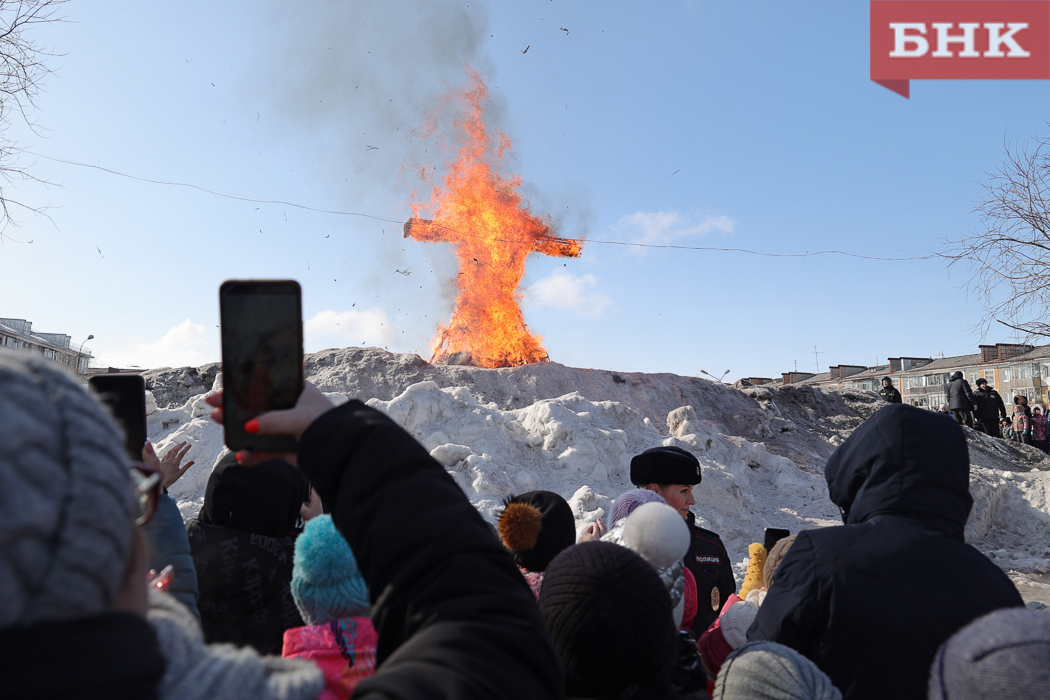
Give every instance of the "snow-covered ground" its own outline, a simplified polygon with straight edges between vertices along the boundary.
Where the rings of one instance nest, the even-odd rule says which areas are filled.
[[[738,389],[698,378],[569,368],[552,362],[498,370],[430,365],[415,355],[399,355],[372,348],[323,351],[307,356],[306,376],[339,403],[356,396],[395,418],[441,462],[484,516],[492,521],[505,496],[535,489],[555,490],[569,500],[580,528],[609,512],[613,499],[627,489],[630,457],[657,444],[679,445],[697,455],[703,467],[703,481],[694,491],[698,522],[722,534],[740,581],[746,566],[747,544],[762,540],[764,527],[784,527],[793,531],[840,523],[836,509],[828,499],[822,469],[829,454],[866,418],[884,404],[874,394],[795,387]],[[1050,461],[1034,448],[1013,445],[971,433],[971,489],[976,502],[967,529],[968,539],[1020,582],[1040,591],[1050,563]],[[223,450],[221,428],[211,422],[203,398],[217,380],[218,367],[150,371],[145,377],[155,399],[149,403],[149,437],[160,450],[186,439],[194,446],[187,457],[198,462],[171,490],[185,518],[197,515],[209,474]]]

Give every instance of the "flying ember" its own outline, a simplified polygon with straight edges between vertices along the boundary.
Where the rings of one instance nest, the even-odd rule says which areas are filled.
[[[549,360],[539,337],[528,331],[521,312],[519,287],[528,254],[535,252],[557,257],[580,257],[581,242],[552,236],[550,217],[533,216],[519,192],[521,176],[502,177],[498,171],[512,145],[506,134],[488,131],[482,106],[489,94],[478,73],[469,70],[469,85],[464,92],[452,97],[461,107],[454,124],[461,143],[440,184],[434,183],[429,203],[412,203],[414,216],[404,224],[404,237],[423,241],[452,243],[459,263],[458,296],[450,324],[440,327],[434,343],[432,360],[488,367],[507,367]]]

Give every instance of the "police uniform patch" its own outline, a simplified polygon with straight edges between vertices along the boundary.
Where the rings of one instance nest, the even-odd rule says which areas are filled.
[[[716,611],[720,610],[720,592],[717,587],[713,587],[711,591],[711,604],[712,610]]]

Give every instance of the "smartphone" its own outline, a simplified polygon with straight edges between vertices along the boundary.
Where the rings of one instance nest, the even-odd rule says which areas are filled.
[[[301,288],[295,280],[227,280],[220,287],[220,313],[222,356],[224,442],[230,449],[275,452],[287,452],[296,450],[296,442],[293,436],[250,435],[243,429],[246,422],[267,411],[294,407],[304,387]]]
[[[96,392],[102,401],[110,410],[114,418],[124,431],[125,437],[125,448],[129,458],[135,461],[141,461],[143,448],[147,439],[145,384],[143,377],[135,374],[107,374],[92,376],[87,383]]]
[[[768,553],[778,541],[787,537],[790,536],[790,530],[781,528],[765,528],[765,534],[764,547]]]

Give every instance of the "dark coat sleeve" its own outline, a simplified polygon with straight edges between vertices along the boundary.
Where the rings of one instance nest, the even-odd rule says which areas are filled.
[[[183,519],[174,500],[165,493],[159,497],[154,515],[143,527],[150,545],[150,568],[159,572],[168,565],[173,566],[173,573],[168,592],[191,611],[196,618],[201,619],[198,607],[198,578]]]
[[[423,447],[388,417],[356,400],[321,415],[301,437],[298,462],[332,512],[333,520],[353,550],[373,598],[373,622],[379,634],[377,675],[360,683],[354,698],[514,698],[563,697],[564,678],[560,663],[548,637],[534,597],[510,557],[454,481]]]
[[[821,598],[816,570],[815,549],[806,531],[799,533],[776,572],[775,584],[771,586],[747,635],[749,641],[764,640],[784,644],[811,658],[827,620],[826,605]]]
[[[969,384],[966,380],[962,380],[962,386],[963,392],[965,396],[971,407],[976,403],[974,397],[973,393]]]

